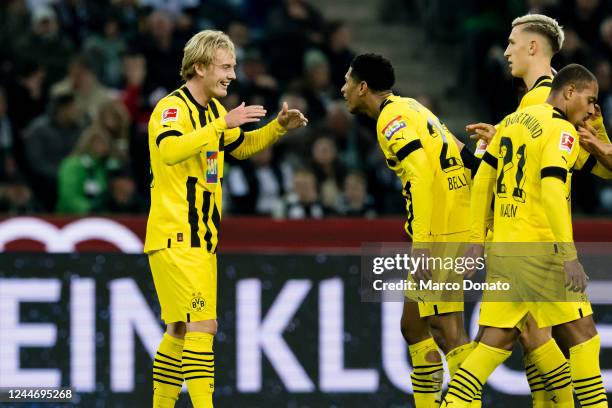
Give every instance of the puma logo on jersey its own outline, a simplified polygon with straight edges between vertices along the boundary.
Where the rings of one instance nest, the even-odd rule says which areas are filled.
[[[573,137],[570,133],[564,132],[561,133],[559,148],[569,153],[572,151],[575,140],[574,135]]]
[[[161,123],[163,124],[167,122],[174,121],[174,122],[178,120],[178,108],[166,108],[162,113]]]
[[[397,116],[391,120],[385,127],[382,132],[387,140],[390,140],[395,133],[401,129],[406,127],[406,122],[402,120],[401,116]]]

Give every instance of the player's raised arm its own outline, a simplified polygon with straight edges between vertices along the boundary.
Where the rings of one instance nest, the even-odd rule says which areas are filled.
[[[277,141],[283,135],[288,131],[302,127],[307,125],[308,121],[306,117],[297,109],[289,109],[288,104],[284,102],[276,118],[265,126],[256,130],[247,132],[240,132],[238,138],[234,141],[229,143],[227,151],[234,157],[240,159],[246,159],[258,153]]]

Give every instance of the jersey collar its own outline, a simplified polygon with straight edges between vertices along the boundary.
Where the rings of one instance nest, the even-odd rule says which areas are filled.
[[[557,118],[561,119],[568,120],[568,118],[567,116],[563,111],[556,107],[553,107],[553,118]]]
[[[187,97],[198,109],[199,110],[205,110],[208,108],[199,104],[195,99],[189,90],[186,86],[184,86],[181,88]]]
[[[382,113],[382,111],[386,106],[392,102],[394,102],[391,99],[391,95],[384,100],[383,101],[380,106],[380,110]]]
[[[540,77],[539,77],[534,84],[530,90],[532,90],[536,88],[542,84],[542,82],[549,80],[552,81],[552,76],[548,75],[544,75]]]

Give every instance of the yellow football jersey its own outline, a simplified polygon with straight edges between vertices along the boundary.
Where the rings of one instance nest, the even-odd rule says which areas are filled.
[[[414,217],[412,206],[413,201],[410,176],[401,164],[411,153],[422,147],[426,153],[429,170],[433,176],[433,188],[431,198],[425,204],[431,208],[431,235],[448,234],[469,230],[469,206],[470,192],[466,172],[453,136],[434,114],[414,99],[392,95],[383,102],[380,115],[377,121],[377,137],[388,166],[400,179],[404,188],[403,194],[406,201],[407,216],[406,231],[412,236],[412,224]]]
[[[207,251],[212,253],[216,250],[222,210],[221,183],[223,176],[224,151],[240,142],[241,132],[239,128],[227,129],[223,117],[226,113],[224,108],[214,97],[205,108],[195,100],[187,88],[184,86],[158,101],[149,121],[149,144],[151,167],[151,206],[147,226],[145,245],[145,252],[170,247],[206,247]],[[197,146],[191,157],[171,165],[165,164],[160,155],[160,146],[166,138],[173,136],[181,137],[204,127],[210,123],[207,143]]]
[[[565,206],[570,213],[569,193],[571,186],[571,169],[577,159],[579,150],[578,136],[575,129],[562,112],[548,104],[542,104],[529,107],[508,116],[501,122],[497,133],[482,159],[497,170],[496,180],[493,188],[495,197],[493,242],[554,242],[555,240],[547,217],[543,217],[544,211],[541,192],[541,179],[547,176],[557,176],[566,182],[567,202],[559,204]]]

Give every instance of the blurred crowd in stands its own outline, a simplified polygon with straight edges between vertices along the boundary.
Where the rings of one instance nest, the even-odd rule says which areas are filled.
[[[201,29],[219,29],[227,32],[237,47],[237,79],[230,87],[230,94],[222,101],[228,110],[242,103],[265,105],[272,118],[283,101],[307,114],[309,125],[282,139],[278,144],[247,161],[227,160],[224,175],[224,213],[295,218],[319,218],[333,215],[367,217],[405,213],[400,184],[387,167],[377,145],[372,121],[349,114],[339,93],[348,66],[353,57],[351,28],[345,21],[329,21],[307,0],[4,0],[0,8],[0,132],[0,213],[17,214],[42,213],[79,214],[145,214],[148,210],[149,178],[147,122],[157,101],[181,85],[179,71],[183,46],[190,36]],[[462,65],[457,68],[461,86],[470,88],[493,121],[514,109],[512,83],[502,56],[512,17],[525,13],[520,7],[555,15],[566,28],[566,47],[553,63],[559,68],[568,62],[580,62],[592,68],[600,79],[600,100],[608,123],[612,122],[611,64],[612,50],[612,20],[605,0],[532,1],[502,2],[471,0],[458,10],[455,0],[405,0],[410,9],[419,9],[422,22],[432,34],[432,41],[448,42],[450,37],[465,47]],[[597,202],[585,212],[594,214],[602,208]],[[421,100],[430,106],[436,103],[424,94]],[[445,23],[431,26],[434,17]]]

